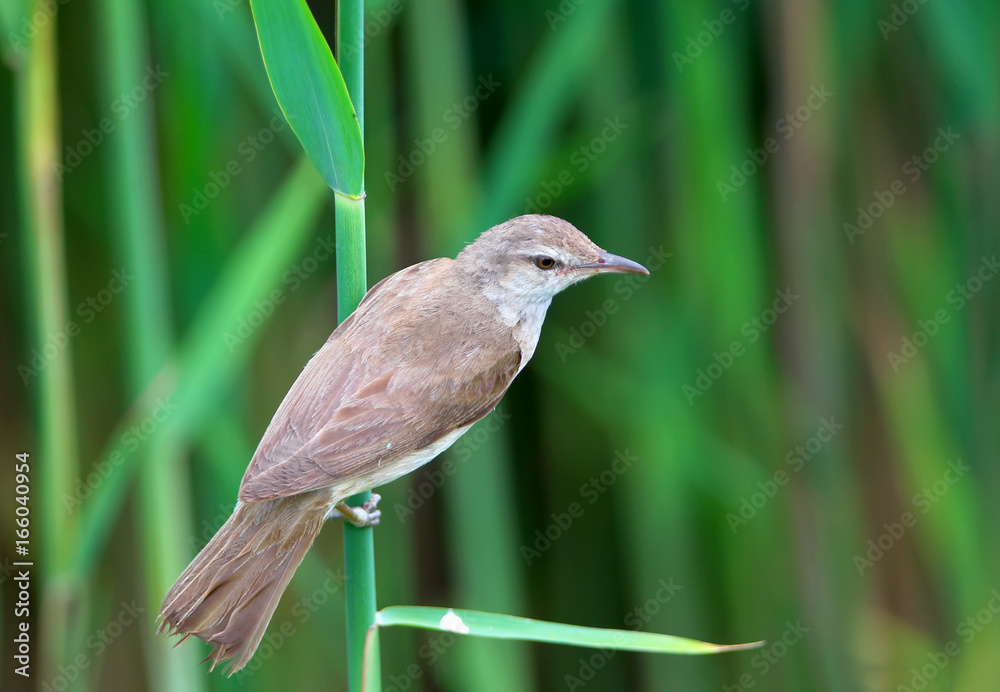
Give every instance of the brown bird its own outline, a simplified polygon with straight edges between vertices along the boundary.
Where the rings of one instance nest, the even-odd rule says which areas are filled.
[[[379,513],[373,506],[347,507],[345,498],[391,481],[432,460],[493,409],[534,352],[551,297],[573,284],[602,272],[649,273],[642,265],[605,252],[568,222],[549,216],[526,214],[489,229],[453,259],[439,258],[413,265],[382,280],[368,292],[354,313],[339,325],[297,378],[273,417],[245,473],[234,513],[170,588],[159,613],[161,631],[197,636],[215,647],[207,659],[214,665],[229,660],[228,674],[243,668],[257,648],[284,589],[327,518],[338,513],[359,526],[377,523]]]

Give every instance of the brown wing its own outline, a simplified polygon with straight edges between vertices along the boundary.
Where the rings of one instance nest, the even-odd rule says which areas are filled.
[[[369,291],[356,312],[335,331],[293,385],[272,420],[244,476],[239,495],[243,501],[260,501],[334,485],[348,487],[355,479],[386,475],[398,460],[462,426],[473,423],[494,408],[520,367],[521,353],[510,331],[499,323],[491,305],[484,298],[462,295],[447,270],[451,260],[441,259],[419,264],[394,274]]]

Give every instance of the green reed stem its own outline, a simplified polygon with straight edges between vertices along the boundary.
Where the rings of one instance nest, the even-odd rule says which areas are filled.
[[[345,522],[346,622],[349,689],[353,692],[360,692],[363,679],[365,642],[368,630],[375,620],[376,598],[373,533],[371,528],[357,528]],[[338,302],[339,321],[346,319],[355,309],[367,290],[365,251],[365,221],[363,197],[356,199],[337,194],[335,198]],[[363,67],[363,35],[364,0],[342,0],[338,5],[336,56],[363,132]],[[369,679],[374,679],[378,689],[379,661],[376,638]],[[370,498],[371,492],[365,492],[348,499],[351,505],[361,504]]]
[[[137,400],[156,377],[172,353],[174,345],[166,261],[164,221],[160,195],[152,102],[136,108],[108,138],[108,151],[112,159],[108,170],[109,224],[118,255],[126,271],[136,277],[121,296],[125,312],[125,377],[128,394]],[[140,546],[148,601],[156,603],[188,560],[186,538],[190,533],[189,512],[178,512],[178,506],[188,495],[181,445],[171,436],[155,435],[142,452],[139,489]],[[160,85],[144,83],[150,62],[143,3],[133,0],[104,0],[100,5],[99,44],[106,46],[102,66],[104,91],[108,101],[141,85],[151,90]],[[203,690],[205,678],[197,669],[194,649],[171,654],[172,643],[163,638],[153,638],[151,625],[147,630],[150,687],[161,692]]]
[[[65,508],[65,498],[71,496],[78,471],[77,425],[71,352],[78,325],[71,317],[67,303],[61,176],[57,176],[55,164],[61,160],[60,143],[56,17],[38,26],[22,56],[15,60],[17,97],[16,118],[24,241],[30,288],[26,313],[32,317],[34,329],[31,347],[41,353],[57,352],[39,367],[28,357],[19,371],[24,387],[34,394],[38,446],[31,456],[31,478],[36,488],[32,528],[36,530],[30,553],[20,559],[33,562],[45,576],[41,676],[42,680],[67,659],[66,635],[74,623],[69,615],[76,590],[66,570],[74,538],[74,525]],[[27,7],[27,17],[40,10],[36,2]]]

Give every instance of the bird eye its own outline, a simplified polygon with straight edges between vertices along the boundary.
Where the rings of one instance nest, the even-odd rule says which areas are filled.
[[[554,267],[556,263],[554,259],[550,257],[546,256],[537,256],[533,258],[533,260],[535,265],[539,268],[545,270],[550,269]]]

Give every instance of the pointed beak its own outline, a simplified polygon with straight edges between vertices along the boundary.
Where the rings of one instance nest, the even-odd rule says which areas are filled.
[[[649,274],[648,270],[640,264],[620,256],[601,251],[596,262],[579,266],[574,269],[583,270],[595,270],[599,272],[634,273],[641,274]]]

